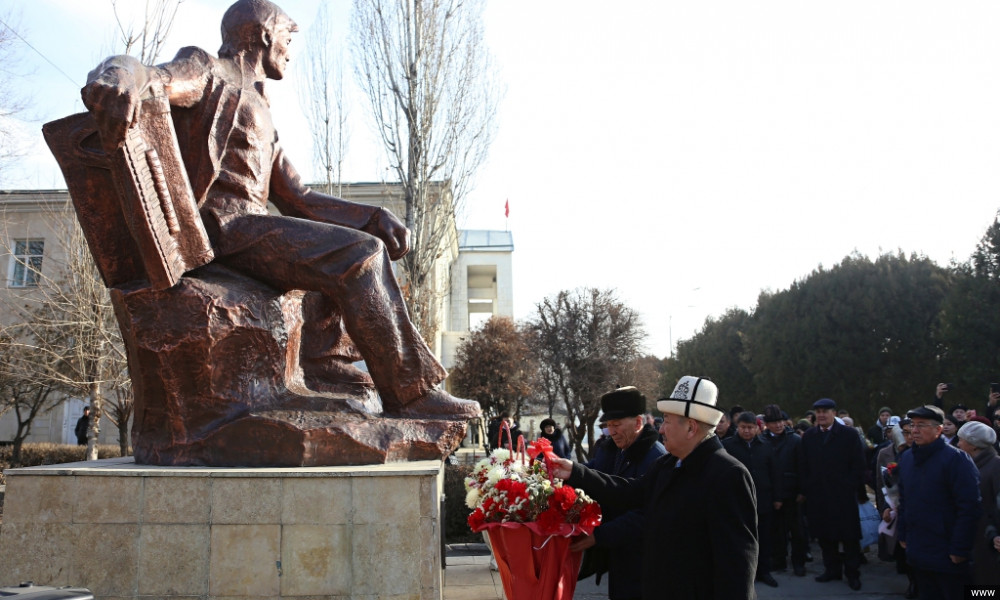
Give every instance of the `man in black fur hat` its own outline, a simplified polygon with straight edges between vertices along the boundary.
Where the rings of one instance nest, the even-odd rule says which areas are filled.
[[[667,454],[656,460],[648,472],[638,479],[629,479],[601,473],[565,459],[554,459],[553,475],[584,491],[599,502],[626,508],[643,508],[642,599],[647,600],[706,598],[756,598],[753,581],[758,557],[756,503],[752,479],[746,468],[726,452],[714,431],[723,411],[717,406],[718,388],[705,377],[685,376],[679,380],[670,397],[658,400],[657,409],[665,415],[661,429]]]
[[[645,423],[646,399],[638,389],[630,386],[616,389],[603,395],[601,399],[602,418],[606,423],[612,443],[607,443],[598,447],[593,458],[586,465],[600,472],[630,478],[637,478],[647,472],[657,458],[667,453],[658,439],[657,431]],[[596,573],[598,584],[603,571],[609,574],[609,600],[639,599],[641,595],[641,580],[643,519],[642,510],[625,511],[602,505],[603,523],[590,536],[583,538],[575,544],[575,550],[590,548],[587,559],[590,569]]]

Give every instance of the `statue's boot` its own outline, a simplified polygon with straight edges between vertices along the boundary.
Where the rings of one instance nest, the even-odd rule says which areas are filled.
[[[479,403],[472,400],[457,398],[438,388],[434,388],[422,396],[403,405],[385,407],[383,415],[398,418],[427,419],[461,421],[481,417],[482,413]]]
[[[344,385],[374,388],[374,384],[369,374],[355,366],[351,362],[339,360],[328,360],[319,368],[312,368],[305,372],[305,385],[310,389],[321,392],[337,389]]]

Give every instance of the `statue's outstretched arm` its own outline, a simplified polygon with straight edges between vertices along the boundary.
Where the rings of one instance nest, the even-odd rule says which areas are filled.
[[[283,215],[330,223],[365,231],[381,239],[385,244],[391,259],[395,260],[405,255],[409,249],[409,231],[391,212],[383,208],[355,203],[315,191],[302,184],[300,177],[279,146],[272,169],[270,199]]]

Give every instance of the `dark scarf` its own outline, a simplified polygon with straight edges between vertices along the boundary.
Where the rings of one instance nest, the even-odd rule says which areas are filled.
[[[920,466],[938,452],[943,449],[946,443],[943,437],[938,437],[935,441],[930,444],[924,445],[918,445],[914,444],[911,449],[914,456],[915,465]]]

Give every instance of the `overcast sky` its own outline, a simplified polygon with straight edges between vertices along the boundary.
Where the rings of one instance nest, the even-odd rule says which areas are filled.
[[[725,0],[622,2],[493,0],[486,11],[487,35],[506,89],[497,138],[459,226],[513,231],[515,317],[527,317],[539,300],[560,290],[588,286],[617,289],[620,298],[641,312],[649,334],[648,349],[659,356],[731,306],[752,309],[761,290],[782,290],[820,266],[830,267],[855,250],[871,257],[897,251],[927,255],[940,264],[967,259],[1000,206],[1000,2]],[[42,123],[83,109],[78,96],[88,70],[112,50],[114,21],[109,0],[8,0],[26,40],[66,75],[25,47],[23,89],[34,101],[27,115],[32,152],[15,176],[0,182],[6,188],[60,188],[65,186],[37,131]],[[299,106],[294,68],[289,78],[268,88],[282,140],[301,172],[311,172],[309,140]],[[185,0],[164,61],[181,46],[199,45],[214,53],[219,45],[218,23],[229,1]],[[364,105],[356,104],[345,180],[376,181],[385,178],[385,162],[372,142]],[[305,31],[313,20],[320,0],[278,2]],[[349,1],[328,1],[346,34]],[[506,221],[502,209],[509,198],[511,213]]]

